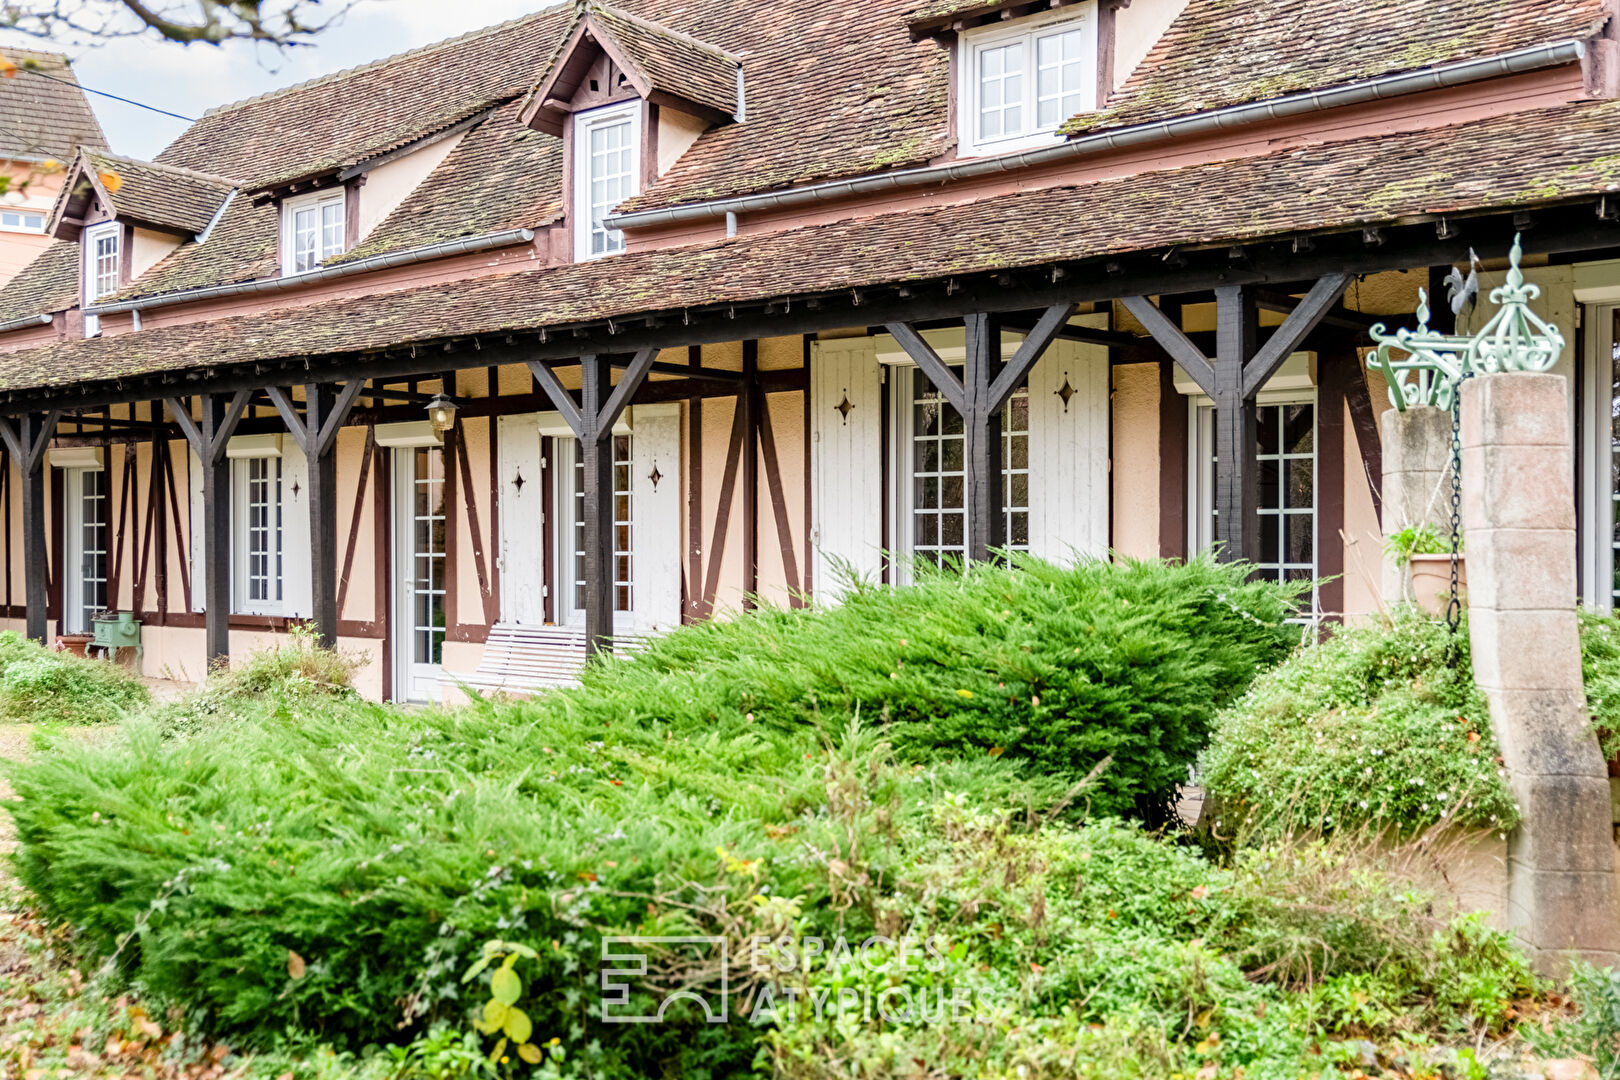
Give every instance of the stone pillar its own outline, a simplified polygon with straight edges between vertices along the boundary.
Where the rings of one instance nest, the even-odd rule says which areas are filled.
[[[1508,840],[1509,922],[1545,973],[1563,975],[1571,952],[1603,965],[1620,962],[1620,910],[1616,890],[1616,861],[1606,767],[1588,719],[1575,608],[1577,595],[1573,445],[1566,379],[1562,375],[1512,373],[1474,377],[1462,385],[1462,472],[1469,583],[1469,620],[1475,680],[1485,694],[1523,822]]]
[[[1387,538],[1406,527],[1433,523],[1448,537],[1450,528],[1450,466],[1452,435],[1450,412],[1430,406],[1417,406],[1403,412],[1391,407],[1381,418],[1382,454],[1382,535]],[[1405,570],[1386,554],[1382,559],[1381,595],[1386,608],[1412,600]]]

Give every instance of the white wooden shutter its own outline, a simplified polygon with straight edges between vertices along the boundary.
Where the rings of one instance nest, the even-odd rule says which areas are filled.
[[[874,338],[864,337],[813,342],[810,374],[813,589],[816,599],[834,599],[845,590],[836,562],[847,562],[858,575],[876,580],[882,572],[882,473],[885,466],[881,439],[882,379]]]
[[[544,530],[541,440],[538,414],[499,417],[497,421],[500,537],[499,541],[500,621],[528,625],[543,625],[545,614]]]
[[[633,622],[638,631],[655,632],[679,627],[681,619],[681,564],[682,544],[680,490],[680,405],[673,403],[636,406],[631,409],[632,443],[632,540]],[[656,486],[651,478],[657,472]]]
[[[1055,341],[1030,374],[1030,552],[1065,564],[1083,555],[1105,556],[1109,545],[1109,365],[1107,349],[1063,340]],[[1066,407],[1062,391],[1066,384],[1070,390]]]
[[[304,453],[291,438],[282,440],[281,468],[282,494],[283,612],[288,617],[313,618],[312,541],[309,489],[309,467]],[[337,569],[341,573],[341,561]]]

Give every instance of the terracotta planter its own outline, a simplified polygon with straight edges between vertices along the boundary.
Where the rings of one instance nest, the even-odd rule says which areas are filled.
[[[1407,595],[1421,610],[1434,615],[1443,615],[1447,607],[1451,590],[1449,554],[1418,554],[1411,557],[1407,567]],[[1459,590],[1466,600],[1466,556],[1459,557],[1458,572]]]
[[[57,637],[59,648],[73,655],[80,657],[86,656],[87,646],[94,640],[93,635],[85,634],[64,634]]]

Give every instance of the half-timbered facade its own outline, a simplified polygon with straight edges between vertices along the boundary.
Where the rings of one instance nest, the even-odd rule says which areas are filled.
[[[1447,320],[1443,277],[1477,252],[1484,295],[1519,232],[1547,315],[1576,333],[1562,367],[1578,384],[1585,590],[1599,604],[1614,598],[1613,358],[1620,308],[1620,56],[1613,0],[1336,3],[1325,0],[764,0],[579,0],[437,45],[209,112],[152,163],[81,149],[47,222],[54,241],[0,297],[0,431],[5,443],[0,600],[13,624],[40,638],[82,630],[103,610],[135,612],[147,672],[189,678],[301,620],[370,659],[364,687],[375,696],[436,701],[460,685],[519,687],[568,676],[587,649],[762,603],[833,600],[853,575],[903,584],[917,566],[1019,549],[1050,557],[1181,557],[1212,544],[1282,578],[1324,578],[1315,607],[1329,617],[1371,612],[1378,602],[1381,381],[1359,361],[1372,322],[1406,323],[1423,287]]]

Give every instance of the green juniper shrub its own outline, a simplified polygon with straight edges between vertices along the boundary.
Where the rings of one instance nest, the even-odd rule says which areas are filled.
[[[584,689],[553,706],[608,720],[665,721],[681,727],[746,715],[761,725],[791,728],[860,713],[884,725],[898,752],[915,760],[958,754],[991,754],[1022,763],[1037,775],[1081,780],[1105,757],[1112,760],[1081,809],[1163,822],[1207,735],[1214,710],[1237,697],[1259,671],[1283,658],[1300,637],[1297,625],[1287,624],[1295,589],[1247,580],[1248,567],[1199,558],[1185,565],[1129,561],[1117,565],[1087,560],[1071,568],[1023,557],[1015,570],[980,564],[962,571],[918,570],[916,584],[906,588],[856,587],[846,602],[831,610],[762,610],[742,618],[712,621],[661,637],[632,659],[604,663],[585,672]]]
[[[1255,1079],[1296,1075],[1299,1063],[1351,1032],[1492,1029],[1499,1024],[1456,990],[1525,970],[1505,937],[1436,921],[1426,899],[1330,841],[1247,850],[1231,868],[1118,819],[1076,823],[1058,810],[1073,787],[986,755],[923,764],[899,759],[871,726],[828,737],[806,725],[779,730],[732,716],[705,730],[606,722],[533,704],[405,711],[341,698],[306,701],[175,740],[150,723],[129,722],[116,743],[58,746],[14,771],[20,876],[53,914],[79,927],[80,941],[156,1002],[181,1009],[195,1026],[252,1049],[331,1040],[343,1053],[388,1040],[425,1070],[461,1075],[473,1022],[497,988],[485,954],[515,955],[528,1039],[562,1077],[735,1076],[767,1062],[782,1078],[889,1073],[918,1057],[955,1076],[1011,1077],[1060,1071],[1080,1046],[1124,1076],[1242,1067]],[[734,967],[734,1022],[715,1026],[687,1011],[660,1025],[604,1025],[598,1017],[604,935],[720,935],[740,960],[756,936],[943,938],[944,967],[918,990],[959,989],[984,1008],[983,1024],[899,1023],[761,1012],[765,979]],[[781,977],[814,993],[886,989],[895,976],[858,965]],[[1357,1008],[1356,988],[1313,999],[1321,980],[1367,978],[1398,1018]],[[712,956],[675,959],[665,978],[714,990]],[[630,1006],[656,1009],[653,988],[636,980]],[[474,1045],[489,1054],[503,1030]]]
[[[85,724],[105,723],[149,702],[149,692],[136,676],[116,663],[79,657],[63,651],[50,650],[12,631],[0,632],[0,718],[18,722]]]
[[[1405,608],[1389,622],[1338,630],[1323,642],[1303,645],[1287,661],[1258,678],[1241,699],[1221,713],[1200,763],[1200,776],[1212,803],[1212,824],[1219,835],[1273,837],[1300,831],[1376,828],[1411,834],[1444,821],[1467,827],[1504,830],[1517,823],[1517,810],[1500,769],[1485,700],[1472,681],[1466,626],[1453,638],[1442,621]]]

